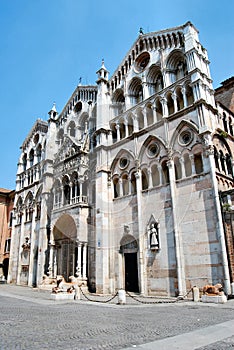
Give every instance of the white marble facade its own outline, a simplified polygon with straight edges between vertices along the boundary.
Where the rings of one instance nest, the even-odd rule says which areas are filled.
[[[40,285],[45,275],[52,279],[62,274],[67,280],[72,274],[87,283],[90,290],[102,293],[112,293],[121,288],[147,295],[184,295],[194,284],[201,287],[208,283],[223,283],[226,292],[230,294],[230,279],[219,197],[219,191],[233,188],[233,164],[232,119],[226,132],[223,113],[227,113],[220,104],[215,103],[206,49],[200,44],[196,28],[189,22],[182,26],[146,34],[140,33],[136,40],[111,77],[103,62],[97,73],[97,83],[92,86],[78,85],[60,114],[53,105],[47,122],[38,119],[22,145],[16,181],[15,211],[8,282],[31,285]]]

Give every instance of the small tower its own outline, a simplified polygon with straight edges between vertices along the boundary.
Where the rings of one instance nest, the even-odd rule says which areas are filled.
[[[97,131],[101,129],[109,130],[109,100],[108,83],[108,79],[109,73],[104,64],[104,60],[102,60],[102,64],[101,68],[95,73],[98,75],[97,83],[98,87],[97,102],[97,116],[96,127]]]
[[[106,68],[104,64],[104,59],[102,59],[102,64],[101,68],[95,73],[98,75],[97,84],[100,84],[102,82],[107,83],[109,74],[109,72]]]
[[[55,121],[57,119],[58,113],[56,109],[56,105],[54,101],[53,106],[51,109],[48,113],[50,117],[49,120],[51,120]]]

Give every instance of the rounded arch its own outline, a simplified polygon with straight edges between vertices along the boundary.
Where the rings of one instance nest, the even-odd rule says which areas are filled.
[[[75,221],[69,214],[63,214],[62,216],[58,218],[54,225],[52,230],[54,238],[55,239],[60,239],[66,237],[75,240],[77,237],[77,230],[76,226]]]
[[[149,91],[150,95],[152,95],[160,91],[164,88],[164,83],[162,74],[160,66],[153,64],[149,69],[147,76],[147,83],[149,86]]]
[[[127,234],[123,236],[120,241],[120,252],[123,253],[134,253],[138,251],[138,245],[137,241],[134,236],[130,234]]]
[[[125,102],[124,92],[123,89],[119,88],[115,90],[113,94],[112,101],[114,103],[120,103],[118,102],[122,103]]]
[[[134,77],[130,82],[128,88],[128,93],[130,97],[131,103],[136,104],[142,101],[143,99],[143,91],[142,82],[140,78],[136,77]]]
[[[76,135],[76,126],[74,121],[70,121],[69,126],[68,124],[67,131],[68,135],[72,136],[73,137],[77,136]]]
[[[169,79],[170,83],[173,83],[186,75],[187,75],[187,63],[186,58],[184,54],[181,50],[177,49],[176,49],[168,56],[166,64],[167,74],[169,75]]]

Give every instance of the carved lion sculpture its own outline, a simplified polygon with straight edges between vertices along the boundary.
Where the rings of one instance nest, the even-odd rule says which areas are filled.
[[[75,294],[74,298],[76,299],[80,299],[80,293],[79,288],[81,285],[81,284],[78,279],[77,280],[74,276],[70,276],[69,279],[72,281],[70,282],[66,282],[63,276],[58,275],[57,278],[57,287],[55,287],[52,289],[52,293],[57,293],[64,292],[71,293],[75,290]]]
[[[203,287],[203,294],[214,295],[222,295],[223,293],[223,289],[222,284],[215,284],[217,285],[212,286],[214,285],[207,285]]]

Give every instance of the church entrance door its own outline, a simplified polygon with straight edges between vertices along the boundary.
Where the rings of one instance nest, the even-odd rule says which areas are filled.
[[[124,254],[125,262],[125,290],[129,291],[130,292],[139,292],[138,277],[138,271],[137,258],[137,254],[136,252],[134,253],[128,253]]]
[[[126,291],[139,293],[138,269],[138,258],[137,254],[138,250],[138,244],[134,236],[133,236],[129,234],[125,234],[122,238],[120,242],[120,253],[122,253],[124,258],[124,268],[125,272],[124,276],[125,280],[125,289]]]

